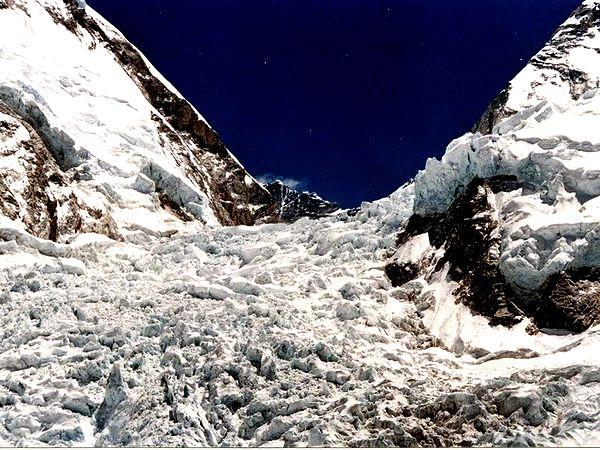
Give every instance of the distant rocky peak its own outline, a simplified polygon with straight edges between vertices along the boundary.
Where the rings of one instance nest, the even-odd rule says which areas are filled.
[[[323,199],[315,193],[298,191],[292,188],[280,180],[277,179],[265,185],[266,188],[275,200],[277,210],[279,219],[284,222],[293,222],[303,217],[314,218],[324,217],[340,209],[337,204]]]

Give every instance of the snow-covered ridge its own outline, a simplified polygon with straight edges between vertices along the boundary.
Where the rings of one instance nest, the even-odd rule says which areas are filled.
[[[600,29],[600,2],[596,0],[585,0],[556,31],[548,42],[528,63],[496,98],[475,126],[473,131],[488,134],[492,132],[495,125],[515,113],[535,106],[543,100],[558,105],[564,105],[580,97],[584,92],[600,87]]]
[[[3,204],[21,203],[20,212],[12,212],[8,217],[23,221],[32,231],[46,236],[53,234],[47,225],[42,231],[32,225],[40,220],[23,206],[35,207],[43,222],[55,221],[58,237],[84,231],[98,231],[121,236],[141,230],[163,234],[184,226],[183,222],[197,219],[206,224],[251,224],[261,220],[273,220],[272,197],[243,168],[197,111],[178,93],[122,35],[82,2],[71,0],[10,0],[0,4],[0,104],[7,123],[6,140],[0,141],[0,147],[11,162],[4,158],[3,178],[7,187],[0,190]],[[41,184],[46,196],[62,206],[56,212],[39,201],[36,206],[23,186]],[[56,162],[52,170],[59,175],[49,182],[41,162],[50,158]],[[28,141],[46,155],[37,162],[31,160]],[[9,128],[19,127],[16,142]]]
[[[585,1],[557,31],[549,42],[527,65],[492,104],[474,130],[451,142],[441,160],[429,159],[415,179],[414,215],[401,238],[403,245],[414,246],[426,232],[432,247],[423,248],[419,258],[408,259],[402,245],[388,271],[399,283],[421,276],[437,286],[433,290],[439,301],[454,297],[497,324],[513,325],[527,315],[541,328],[564,328],[580,332],[600,321],[600,239],[600,135],[597,124],[600,119],[600,95],[597,89],[600,78],[600,1]],[[460,347],[464,350],[478,339],[460,333]],[[439,328],[439,332],[455,343],[456,335]]]

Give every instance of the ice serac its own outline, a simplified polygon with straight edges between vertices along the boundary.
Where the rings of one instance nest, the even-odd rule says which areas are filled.
[[[40,237],[57,240],[82,232],[96,232],[119,238],[140,231],[166,236],[189,221],[228,225],[248,225],[275,220],[274,203],[269,193],[249,175],[199,113],[172,87],[126,38],[81,0],[3,0],[0,7],[0,212]]]
[[[282,222],[293,222],[303,217],[315,219],[329,215],[340,209],[338,205],[323,199],[315,193],[307,192],[300,192],[291,188],[279,180],[270,183],[265,186],[275,200],[278,217]]]
[[[399,236],[400,249],[386,269],[397,286],[417,278],[424,278],[438,303],[425,313],[432,328],[445,335],[458,350],[467,351],[470,345],[475,345],[474,336],[463,333],[458,341],[443,329],[440,308],[440,297],[450,297],[468,306],[476,313],[488,318],[491,324],[511,326],[531,319],[529,331],[559,329],[580,332],[600,322],[600,127],[600,93],[597,89],[600,82],[600,1],[589,1],[583,3],[554,34],[549,42],[510,83],[492,103],[473,131],[451,142],[441,160],[430,159],[415,179],[414,214]],[[406,248],[418,248],[420,253],[409,258]],[[429,246],[419,245],[425,239]]]

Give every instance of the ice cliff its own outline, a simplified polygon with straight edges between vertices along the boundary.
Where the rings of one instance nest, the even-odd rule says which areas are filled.
[[[600,223],[600,135],[596,124],[600,118],[600,96],[597,90],[600,78],[600,3],[586,0],[556,32],[548,43],[510,83],[488,109],[473,131],[451,142],[441,160],[430,159],[415,179],[415,198],[414,215],[402,239],[409,242],[426,231],[435,251],[424,251],[422,261],[408,261],[398,257],[389,270],[398,272],[402,281],[425,274],[430,280],[449,270],[448,279],[457,283],[456,297],[496,323],[513,323],[516,316],[530,316],[539,328],[563,328],[580,331],[596,323],[600,317],[599,277],[600,257],[599,227]]]

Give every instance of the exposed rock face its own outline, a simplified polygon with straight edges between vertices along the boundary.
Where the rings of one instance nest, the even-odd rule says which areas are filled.
[[[535,312],[535,322],[540,328],[561,329],[567,329],[577,332],[581,332],[600,322],[600,277],[598,268],[585,268],[560,273],[553,276],[549,279],[541,293],[546,299]]]
[[[56,241],[58,236],[84,232],[97,232],[115,239],[119,238],[117,227],[110,215],[85,204],[68,185],[68,179],[58,165],[54,156],[32,126],[0,102],[0,171],[0,212],[10,219],[21,222],[29,232],[41,238]]]
[[[412,237],[426,232],[432,246],[443,249],[445,253],[437,260],[426,259],[425,264],[406,263],[402,265],[395,261],[388,264],[387,275],[396,286],[401,285],[417,277],[431,264],[440,269],[446,262],[449,266],[448,277],[459,283],[454,294],[459,300],[472,308],[475,312],[492,318],[491,323],[512,324],[519,313],[513,303],[514,295],[499,268],[497,257],[501,239],[497,232],[499,224],[494,216],[494,207],[490,204],[488,196],[499,189],[517,184],[516,180],[509,177],[499,177],[488,180],[475,179],[453,203],[447,213],[425,219],[417,215],[412,216],[406,228],[399,237],[399,243],[406,242]],[[405,268],[403,273],[400,268]]]
[[[287,222],[293,222],[303,217],[316,218],[323,217],[340,209],[337,204],[324,200],[316,194],[307,192],[299,192],[287,186],[280,181],[275,181],[266,185],[266,188],[272,196],[275,201],[278,216],[280,221]]]
[[[420,263],[392,261],[386,265],[386,274],[395,286],[400,286],[420,276],[424,276],[431,280],[444,265],[448,265],[447,277],[458,284],[453,293],[457,300],[468,306],[476,313],[488,317],[491,325],[511,326],[520,321],[524,314],[532,318],[538,327],[544,329],[564,329],[576,332],[581,332],[600,321],[600,282],[597,269],[578,269],[554,274],[539,289],[522,289],[510,283],[501,271],[498,257],[501,245],[500,224],[495,216],[495,207],[489,201],[491,195],[508,190],[522,189],[522,184],[512,177],[496,177],[488,180],[475,179],[453,203],[447,213],[429,218],[413,215],[399,237],[399,245],[406,243],[413,237],[426,232],[432,246],[443,251],[439,258],[424,257]]]
[[[491,134],[495,125],[515,113],[515,112],[506,106],[509,96],[509,88],[506,88],[493,100],[486,110],[483,115],[473,127],[472,133]]]
[[[269,192],[253,179],[227,149],[217,134],[200,115],[150,64],[122,35],[82,2],[71,0],[50,0],[42,2],[15,0],[3,3],[0,12],[0,99],[5,125],[0,136],[3,152],[13,154],[19,165],[2,168],[0,187],[1,210],[4,215],[23,224],[27,230],[41,237],[58,240],[83,231],[94,231],[114,237],[125,237],[142,229],[158,235],[170,234],[181,222],[199,219],[200,223],[231,225],[276,221],[275,205]],[[152,184],[140,190],[139,177],[146,177]],[[16,179],[26,177],[30,187],[25,190]],[[18,126],[19,140],[13,138],[11,129]]]
[[[600,265],[600,237],[597,230],[600,223],[600,149],[596,123],[600,115],[600,99],[596,92],[600,78],[600,64],[590,62],[598,59],[600,28],[600,2],[586,0],[526,67],[492,103],[473,131],[450,143],[441,161],[431,159],[415,179],[415,199],[414,214],[398,237],[399,250],[385,271],[395,284],[399,285],[420,277],[430,283],[453,283],[452,292],[444,293],[490,319],[491,324],[513,325],[526,315],[541,329],[559,328],[579,332],[598,323],[598,269]],[[426,236],[429,248],[423,247],[418,257],[407,257],[421,235]]]

